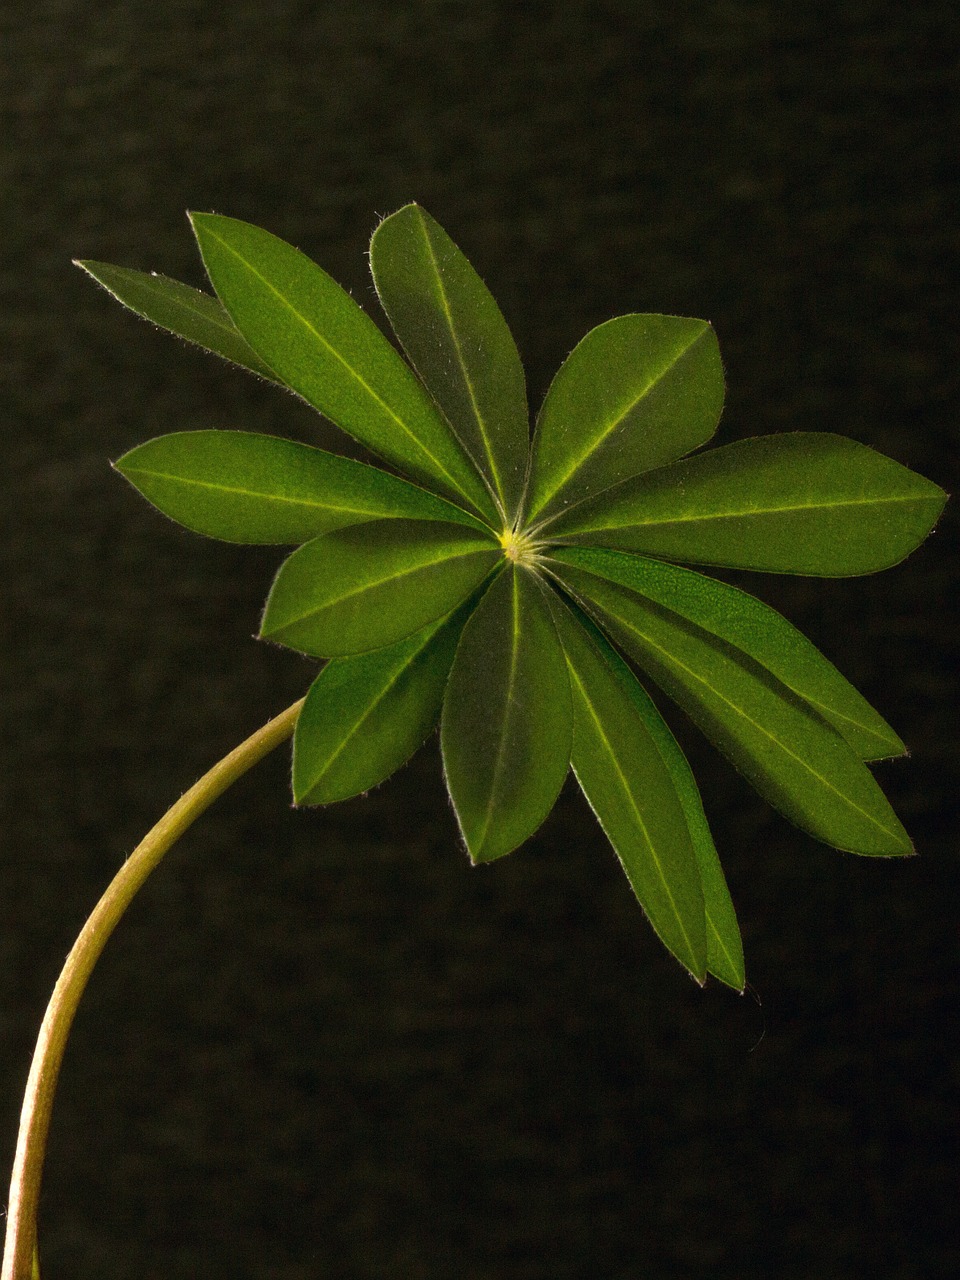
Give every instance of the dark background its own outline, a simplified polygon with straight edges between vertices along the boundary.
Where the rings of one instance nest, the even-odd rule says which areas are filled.
[[[3,435],[2,851],[0,855],[0,1147],[4,1179],[32,1041],[57,970],[89,907],[144,830],[212,761],[306,689],[312,664],[250,640],[279,553],[207,543],[168,524],[108,470],[107,459],[162,431],[210,426],[272,431],[337,446],[343,441],[299,403],[136,322],[69,265],[72,257],[99,258],[202,282],[183,209],[210,209],[253,220],[301,246],[376,312],[363,254],[377,217],[416,197],[449,229],[491,285],[515,331],[536,405],[561,359],[589,327],[617,313],[659,309],[714,321],[730,383],[720,440],[780,430],[825,429],[853,435],[952,489],[957,484],[957,328],[948,279],[956,265],[955,38],[950,4],[713,2],[415,3],[3,0],[0,361]],[[927,1280],[960,1274],[956,1227],[957,923],[956,527],[949,518],[907,564],[873,578],[834,582],[753,577],[748,585],[805,629],[895,724],[913,755],[877,770],[923,856],[901,861],[856,859],[815,844],[768,810],[713,752],[685,733],[742,921],[751,989],[745,997],[692,984],[652,937],[611,852],[572,788],[530,845],[493,867],[470,870],[443,793],[435,744],[371,796],[321,812],[290,810],[285,751],[240,783],[169,857],[111,941],[77,1021],[58,1100],[41,1217],[45,1280],[374,1278],[797,1277]]]

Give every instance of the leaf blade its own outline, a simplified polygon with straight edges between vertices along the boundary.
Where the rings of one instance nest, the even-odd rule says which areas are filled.
[[[826,657],[781,614],[748,593],[694,571],[630,553],[584,547],[572,552],[571,562],[629,590],[638,593],[721,640],[763,667],[828,720],[866,761],[905,754],[905,746],[892,729]],[[561,550],[556,555],[561,562],[569,557]]]
[[[645,913],[664,945],[702,984],[707,968],[707,936],[699,867],[686,816],[660,752],[636,708],[628,685],[637,681],[622,663],[615,667],[572,613],[557,601],[553,611],[568,664],[573,704],[573,735],[571,763],[581,789],[613,847]]]
[[[404,518],[446,521],[482,530],[480,522],[457,506],[380,469],[293,441],[255,433],[226,431],[187,431],[160,436],[129,451],[113,465],[151,503],[168,516],[195,532],[232,542],[259,544],[303,543],[323,533],[380,518]]]
[[[551,811],[568,770],[571,735],[571,705],[566,663],[542,587],[527,570],[510,565],[496,577],[464,629],[451,672],[441,718],[441,744],[446,782],[471,860],[485,863],[508,853],[531,835]]]
[[[236,219],[196,213],[190,215],[203,260],[216,292],[245,340],[287,385],[353,437],[402,470],[476,509],[480,514],[495,521],[496,513],[480,477],[415,376],[369,317],[329,275],[298,250],[272,234]]]
[[[689,764],[676,739],[639,682],[635,680],[630,688],[632,698],[659,750],[680,798],[695,850],[704,898],[707,935],[707,971],[741,994],[745,986],[745,971],[742,941],[734,906],[704,810],[698,786]]]
[[[370,266],[380,301],[405,352],[492,490],[506,524],[513,524],[525,482],[528,441],[527,405],[524,375],[516,345],[497,303],[468,260],[439,224],[418,204],[409,204],[383,220],[371,237]]]
[[[843,577],[875,572],[898,563],[926,537],[941,512],[947,496],[938,486],[858,442],[828,433],[795,433],[752,438],[727,445],[627,482],[602,502],[592,501],[568,513],[551,529],[551,536],[684,561],[753,570]]]
[[[268,365],[262,361],[243,338],[219,300],[189,286],[158,273],[148,273],[91,260],[75,260],[75,264],[83,270],[125,307],[163,329],[267,380],[283,385]]]
[[[802,829],[836,848],[866,855],[891,856],[913,852],[908,836],[869,771],[839,734],[809,706],[771,676],[739,660],[734,649],[651,602],[569,562],[550,565],[588,611],[690,716],[768,802]]]
[[[398,641],[451,611],[476,589],[501,557],[493,539],[468,529],[422,521],[394,519],[336,530],[312,540],[290,555],[280,569],[269,594],[261,627],[261,637],[318,657],[338,657],[383,648]]]
[[[716,337],[708,322],[682,317],[634,314],[614,318],[589,332],[562,365],[548,391],[536,424],[527,508],[529,521],[556,518],[564,509],[644,471],[665,465],[709,440],[716,430],[723,404],[724,378]]]
[[[439,719],[446,684],[459,636],[470,608],[469,603],[455,613],[428,625],[425,629],[387,648],[329,661],[310,688],[295,731],[293,751],[293,787],[295,804],[328,804],[355,796],[382,782],[405,763],[422,744]]]

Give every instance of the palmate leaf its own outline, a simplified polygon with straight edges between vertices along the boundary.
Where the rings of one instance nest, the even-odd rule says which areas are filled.
[[[488,536],[452,525],[399,519],[373,522],[324,534],[299,548],[283,563],[269,594],[261,627],[261,636],[314,656],[333,657],[365,652],[395,643],[451,611],[472,593],[500,558],[496,543]]]
[[[482,479],[411,370],[354,300],[323,270],[295,248],[267,232],[239,220],[195,212],[191,218],[205,266],[218,296],[245,340],[285,383],[357,440],[397,467],[495,521],[496,512]]]
[[[403,518],[451,522],[482,530],[484,526],[467,512],[427,491],[375,467],[285,439],[253,433],[222,431],[191,431],[161,436],[129,451],[113,465],[159,510],[193,531],[224,540],[250,544],[299,544],[326,532],[380,518]]]
[[[826,576],[866,574],[897,564],[923,541],[938,517],[948,496],[938,486],[856,441],[827,433],[787,433],[738,441],[627,482],[614,491],[564,514],[549,530],[549,537],[636,551],[677,560],[747,569]]]
[[[903,752],[901,740],[824,656],[784,618],[750,595],[669,561],[831,576],[872,572],[901,560],[928,534],[946,499],[940,488],[853,440],[802,432],[744,441],[685,458],[710,440],[722,410],[724,379],[716,338],[706,321],[662,315],[623,315],[595,328],[568,356],[550,387],[529,446],[523,371],[507,324],[482,280],[445,231],[416,204],[382,221],[370,244],[375,286],[412,369],[344,290],[294,247],[249,224],[204,213],[191,216],[216,299],[165,278],[91,262],[80,264],[121,302],[148,319],[293,391],[415,482],[287,440],[230,431],[175,432],[129,451],[115,465],[159,509],[189,528],[230,541],[301,543],[277,573],[262,620],[261,636],[328,661],[309,691],[294,739],[294,790],[297,803],[324,804],[374,787],[409,757],[440,717],[444,775],[470,858],[481,863],[508,853],[538,829],[553,805],[571,763],[640,900],[661,939],[699,980],[706,972],[742,990],[743,954],[735,913],[691,770],[667,725],[612,641],[676,701],[774,806],[819,840],[868,856],[908,853],[910,842],[864,762]]]
[[[701,983],[708,965],[704,901],[697,859],[683,807],[667,767],[628,691],[627,679],[636,683],[631,674],[614,669],[569,610],[558,603],[553,611],[568,665],[573,707],[572,766],[578,782],[618,856],[640,902],[663,943]]]
[[[554,549],[551,556],[559,563],[570,563],[636,592],[718,638],[772,674],[831,723],[866,762],[903,754],[905,749],[899,737],[859,693],[801,632],[773,609],[747,593],[693,571],[632,554],[591,548]]]
[[[512,525],[522,497],[526,475],[529,433],[524,373],[513,337],[494,298],[461,251],[421,206],[410,204],[382,221],[370,241],[370,265],[380,301],[405,352],[492,490],[505,525]]]
[[[558,638],[543,584],[526,569],[509,565],[495,579],[464,628],[448,685],[441,719],[441,740],[445,777],[468,852],[475,863],[491,861],[512,851],[537,830],[552,808],[568,770],[571,739],[571,703],[565,657]]]
[[[705,443],[715,432],[723,406],[724,378],[716,337],[707,321],[680,317],[640,314],[620,316],[593,329],[568,356],[551,385],[540,412],[534,436],[526,520],[534,525],[635,475],[669,463]]]
[[[866,855],[893,855],[913,852],[911,842],[867,768],[837,731],[804,701],[769,674],[722,641],[645,598],[574,565],[557,561],[552,566],[562,582],[625,650],[678,703],[772,805],[810,834],[837,848]]]
[[[444,692],[460,634],[470,611],[470,603],[396,644],[367,653],[334,659],[327,663],[311,687],[296,726],[293,754],[293,790],[296,804],[327,804],[360,794],[389,777],[417,750],[439,719]]]
[[[75,264],[81,268],[125,306],[143,318],[170,332],[263,378],[283,385],[267,364],[262,361],[242,337],[225,309],[218,299],[168,277],[90,260],[76,260]]]

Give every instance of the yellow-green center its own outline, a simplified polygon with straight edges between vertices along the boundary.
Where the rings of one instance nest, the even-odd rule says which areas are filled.
[[[536,554],[537,546],[529,536],[517,530],[507,528],[500,536],[500,542],[506,558],[517,564],[531,566],[536,563]]]

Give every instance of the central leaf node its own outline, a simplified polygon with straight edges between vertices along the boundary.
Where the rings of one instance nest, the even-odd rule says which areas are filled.
[[[500,536],[500,542],[506,557],[514,563],[530,566],[536,563],[536,547],[530,537],[520,531],[512,529],[507,529]]]

